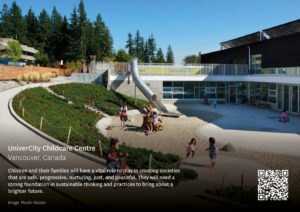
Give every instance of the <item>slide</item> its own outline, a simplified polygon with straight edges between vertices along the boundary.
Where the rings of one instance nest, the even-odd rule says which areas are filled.
[[[172,116],[178,117],[181,114],[170,112],[169,112],[163,104],[158,100],[157,101],[157,97],[150,89],[142,80],[139,75],[139,72],[137,63],[137,59],[132,59],[130,63],[130,69],[131,75],[135,84],[139,89],[147,98],[148,100],[152,102],[155,107],[162,112],[163,115]]]

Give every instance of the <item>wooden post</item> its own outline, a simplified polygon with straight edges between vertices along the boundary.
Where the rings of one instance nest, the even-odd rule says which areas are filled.
[[[152,163],[151,165],[152,159],[152,154],[150,154],[149,161],[149,169],[151,169],[151,167]]]
[[[42,115],[41,117],[40,124],[40,131],[42,129],[43,119]]]
[[[67,144],[69,144],[69,143],[71,132],[72,127],[70,125],[69,130],[67,140]]]
[[[103,156],[102,147],[101,140],[99,140],[99,146],[100,156],[102,157]]]
[[[244,182],[244,178],[242,173],[241,175],[241,187],[243,190]]]
[[[22,107],[22,114],[24,118],[24,107]]]

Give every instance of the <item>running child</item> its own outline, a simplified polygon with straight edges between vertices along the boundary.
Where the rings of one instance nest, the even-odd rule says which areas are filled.
[[[186,155],[186,160],[189,156],[191,152],[192,154],[192,158],[193,158],[197,147],[196,144],[196,139],[194,138],[192,138],[190,142],[186,145],[186,150],[187,154]]]

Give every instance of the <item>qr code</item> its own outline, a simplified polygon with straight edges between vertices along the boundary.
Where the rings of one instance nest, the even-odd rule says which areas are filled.
[[[261,201],[273,200],[274,201],[287,201],[288,199],[288,177],[289,173],[288,170],[258,170],[258,200]]]

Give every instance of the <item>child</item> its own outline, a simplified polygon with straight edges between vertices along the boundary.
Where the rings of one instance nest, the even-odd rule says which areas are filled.
[[[125,123],[127,120],[128,119],[127,114],[126,115],[128,109],[127,108],[127,104],[125,103],[123,107],[120,108],[120,115],[121,125],[122,129],[125,128]]]
[[[126,157],[128,157],[128,154],[126,153],[124,154],[120,153],[119,148],[119,141],[116,139],[112,139],[110,143],[111,148],[110,148],[108,152],[107,165],[108,169],[115,169],[120,168],[120,167],[124,161],[123,154]]]
[[[213,103],[214,109],[216,109],[217,104],[217,100],[214,100]]]
[[[158,117],[156,112],[153,112],[153,116],[152,116],[154,123],[153,121],[154,129],[156,129],[158,128]]]
[[[209,151],[209,157],[211,160],[211,168],[214,168],[216,164],[215,160],[216,158],[216,156],[218,152],[218,150],[215,144],[215,139],[212,137],[210,137],[209,140],[210,145],[209,148],[206,149],[206,151]]]
[[[187,151],[186,159],[188,158],[191,152],[192,152],[192,158],[193,158],[197,147],[196,146],[196,139],[194,138],[192,138],[190,142],[186,145],[186,153]]]
[[[282,113],[282,119],[284,123],[285,121],[285,123],[289,121],[288,114],[285,109],[284,109]]]

